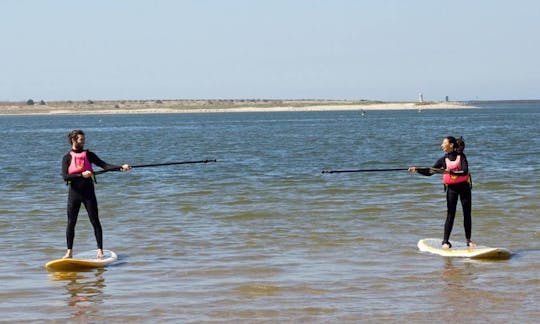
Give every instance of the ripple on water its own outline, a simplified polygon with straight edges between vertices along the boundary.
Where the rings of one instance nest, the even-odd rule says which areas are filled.
[[[416,245],[419,238],[441,236],[445,215],[445,196],[439,176],[427,177],[397,172],[361,174],[321,174],[322,169],[406,167],[410,164],[429,165],[440,156],[441,118],[455,115],[455,111],[400,111],[372,112],[363,117],[354,112],[116,116],[51,116],[0,118],[0,149],[2,181],[0,188],[0,211],[1,253],[0,274],[2,285],[0,310],[3,320],[11,322],[39,321],[44,318],[60,322],[208,322],[430,322],[434,320],[466,322],[528,322],[537,317],[539,243],[537,162],[530,156],[536,156],[538,144],[533,135],[540,115],[527,110],[491,109],[459,111],[464,121],[454,132],[466,135],[469,162],[474,171],[473,206],[473,237],[479,243],[510,248],[515,254],[509,261],[479,262],[443,258],[418,252]],[[150,163],[178,159],[218,158],[219,163],[194,166],[136,169],[126,173],[110,173],[100,176],[96,185],[105,245],[119,254],[119,261],[106,269],[62,275],[44,271],[44,263],[63,254],[65,247],[65,209],[67,190],[59,175],[59,162],[65,151],[65,133],[75,125],[88,131],[89,145],[108,162]],[[81,251],[95,249],[95,238],[83,207],[77,225],[75,249]],[[21,130],[13,125],[23,125],[39,138],[40,161],[33,162],[27,137],[11,136]],[[462,216],[459,207],[451,239],[463,238]],[[176,131],[165,151],[157,142],[165,129]],[[27,161],[41,172],[20,168],[20,161]],[[123,138],[121,150],[113,138]],[[503,134],[506,141],[492,142]]]

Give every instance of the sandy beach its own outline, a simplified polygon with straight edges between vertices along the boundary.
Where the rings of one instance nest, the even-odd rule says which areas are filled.
[[[403,110],[446,109],[465,109],[477,107],[458,102],[427,102],[423,103],[413,102],[350,101],[340,100],[146,100],[124,101],[87,101],[36,102],[32,105],[25,102],[6,102],[0,103],[0,115],[36,115],[73,114],[77,115],[90,114],[141,114],[164,113],[212,113],[235,112],[266,112],[289,111],[336,111]]]

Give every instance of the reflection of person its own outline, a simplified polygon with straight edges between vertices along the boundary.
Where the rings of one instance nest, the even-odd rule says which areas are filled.
[[[70,272],[59,271],[50,273],[49,276],[51,280],[64,283],[68,298],[67,299],[67,305],[73,308],[72,318],[77,320],[77,322],[88,322],[90,317],[91,319],[97,309],[95,306],[103,302],[103,291],[106,287],[104,272],[107,271],[103,268],[99,268],[88,272],[84,271]]]
[[[463,209],[464,225],[467,246],[472,247],[476,247],[475,243],[471,241],[471,235],[472,223],[471,218],[472,200],[470,178],[467,159],[464,153],[465,144],[462,138],[457,139],[451,136],[447,136],[442,142],[441,147],[446,154],[432,166],[436,169],[444,169],[443,177],[443,181],[446,190],[447,206],[447,216],[444,228],[444,235],[442,243],[442,247],[447,249],[452,247],[449,239],[453,226],[458,199],[460,200]],[[409,172],[417,172],[416,167],[410,167]],[[421,173],[429,176],[434,173]]]
[[[103,251],[102,228],[99,220],[97,200],[95,195],[92,163],[104,169],[115,169],[119,171],[128,171],[131,167],[127,164],[120,166],[112,165],[103,161],[94,153],[84,149],[85,139],[85,133],[81,130],[74,130],[68,134],[68,138],[71,144],[71,150],[63,157],[62,164],[62,176],[69,186],[67,209],[67,216],[68,220],[66,232],[67,248],[67,252],[63,258],[71,258],[74,238],[75,234],[75,227],[81,204],[85,206],[91,223],[93,227],[97,245],[97,258],[103,258]]]

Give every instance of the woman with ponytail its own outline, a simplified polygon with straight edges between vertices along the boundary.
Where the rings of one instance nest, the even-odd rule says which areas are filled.
[[[452,136],[448,136],[443,139],[441,147],[446,154],[437,161],[432,168],[443,170],[443,182],[445,186],[447,203],[447,215],[444,228],[444,234],[442,242],[442,247],[448,249],[452,246],[449,240],[455,217],[458,198],[461,202],[463,211],[465,235],[468,247],[475,247],[476,245],[471,239],[471,231],[472,227],[471,212],[472,205],[471,184],[467,158],[463,152],[465,148],[465,144],[462,137],[456,138]],[[416,167],[410,167],[409,172],[417,172]]]

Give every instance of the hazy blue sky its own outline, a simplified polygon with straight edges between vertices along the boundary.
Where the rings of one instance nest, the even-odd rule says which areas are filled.
[[[227,0],[153,0],[0,0],[0,100],[42,100],[221,98],[290,98],[416,100],[420,91],[426,100],[443,100],[447,94],[452,99],[540,99],[540,1],[456,0],[449,1],[421,0]]]

